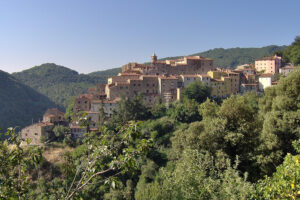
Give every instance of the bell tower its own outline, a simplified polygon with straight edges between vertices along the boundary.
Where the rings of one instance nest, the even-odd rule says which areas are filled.
[[[151,57],[151,62],[152,64],[156,62],[157,61],[157,57],[155,53],[155,51]]]

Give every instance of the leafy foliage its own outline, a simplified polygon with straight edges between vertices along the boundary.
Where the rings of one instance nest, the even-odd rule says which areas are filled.
[[[10,136],[8,140],[5,141],[3,140],[0,141],[0,199],[24,199],[28,198],[28,193],[31,188],[31,181],[29,178],[27,171],[32,168],[36,167],[41,160],[41,150],[35,147],[30,147],[26,148],[26,150],[21,147],[21,141],[16,133],[14,129],[9,129],[6,133],[6,135]]]
[[[161,168],[157,176],[151,178],[156,180],[152,182],[148,183],[147,178],[152,174],[147,175],[143,173],[137,186],[137,191],[135,197],[142,200],[147,199],[215,199],[248,199],[254,191],[252,184],[246,181],[246,177],[242,178],[237,171],[236,167],[232,168],[229,163],[225,163],[226,167],[226,170],[221,170],[216,167],[212,158],[209,154],[201,153],[194,150],[188,150],[182,153],[182,157],[176,162],[176,166],[174,170],[166,168]],[[151,168],[155,170],[155,167]]]
[[[122,124],[128,121],[133,120],[145,120],[151,117],[149,109],[147,108],[143,102],[143,99],[141,94],[137,94],[139,95],[135,95],[132,99],[125,99],[123,96],[121,99],[118,103],[118,109],[117,107],[118,112],[115,113],[113,117],[113,120],[118,123]]]
[[[277,167],[276,171],[272,177],[267,177],[262,181],[259,182],[257,186],[258,196],[262,197],[265,199],[298,199],[300,196],[300,155],[293,156],[289,153],[285,158],[283,164]]]
[[[119,127],[116,133],[104,128],[101,133],[101,135],[90,133],[88,137],[85,139],[86,149],[80,160],[80,164],[73,169],[74,178],[68,188],[65,199],[71,199],[74,195],[79,196],[85,196],[84,188],[90,184],[105,183],[109,183],[113,189],[116,187],[116,176],[127,173],[133,173],[138,168],[136,161],[140,155],[148,152],[149,145],[152,144],[139,131],[139,123],[129,122],[125,126]]]
[[[276,87],[267,88],[265,96],[260,101],[260,111],[264,122],[260,140],[263,141],[258,149],[259,151],[257,158],[259,163],[264,170],[269,172],[275,170],[274,164],[276,166],[280,164],[287,153],[295,153],[295,152],[292,146],[292,142],[300,138],[300,131],[299,127],[300,115],[299,109],[300,97],[300,70],[298,69],[290,73],[288,77],[281,79]]]
[[[300,36],[297,36],[295,39],[295,40],[288,48],[281,51],[279,51],[275,52],[283,57],[283,61],[287,63],[291,62],[292,63],[295,65],[300,65]]]
[[[210,98],[211,89],[202,82],[200,81],[194,81],[185,88],[183,93],[183,97],[188,99],[192,99],[199,103],[201,103],[205,101],[209,96]]]

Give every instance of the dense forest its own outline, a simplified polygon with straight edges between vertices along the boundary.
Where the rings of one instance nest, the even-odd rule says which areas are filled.
[[[4,130],[11,126],[17,126],[23,127],[32,123],[32,121],[36,122],[41,119],[44,112],[50,107],[57,107],[57,105],[46,97],[28,86],[25,85],[9,74],[0,70],[0,127]]]
[[[61,144],[72,146],[72,151],[66,151],[61,162],[51,163],[42,156],[42,152],[45,148],[28,147],[26,151],[20,151],[19,140],[13,130],[9,130],[10,142],[15,144],[15,148],[10,148],[8,143],[2,141],[0,145],[0,156],[1,160],[0,173],[0,197],[5,199],[19,197],[25,199],[147,199],[259,199],[296,199],[300,197],[300,131],[299,127],[300,115],[299,109],[300,99],[300,69],[296,69],[285,78],[281,78],[277,86],[267,88],[264,95],[257,95],[253,93],[242,95],[235,95],[220,102],[216,102],[208,97],[210,89],[206,87],[200,82],[195,82],[189,85],[183,94],[184,98],[183,103],[175,102],[167,109],[165,105],[159,102],[151,109],[144,106],[142,95],[135,96],[132,100],[122,99],[118,106],[119,111],[111,119],[107,119],[102,114],[101,127],[98,132],[88,132],[84,140],[70,143],[60,137]],[[78,120],[84,125],[89,124],[88,120],[84,116]]]

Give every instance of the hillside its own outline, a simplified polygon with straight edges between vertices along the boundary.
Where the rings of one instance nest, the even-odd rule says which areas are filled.
[[[83,74],[79,74],[75,71],[68,68],[51,63],[46,63],[18,73],[13,73],[12,75],[23,83],[35,89],[41,93],[45,95],[54,102],[60,106],[65,108],[70,98],[86,91],[89,87],[93,86],[98,83],[104,83],[107,81],[106,77],[102,78],[101,76],[91,76]]]
[[[101,71],[98,71],[87,74],[93,77],[110,78],[108,77],[114,76],[121,72],[122,71],[121,68],[112,68],[114,69],[110,69]]]
[[[45,96],[41,94],[29,87],[21,83],[9,74],[0,70],[0,127],[5,130],[6,128],[11,127],[18,126],[22,127],[31,124],[32,120],[37,121],[42,118],[43,114],[47,108],[56,107],[56,105]]]
[[[227,49],[219,48],[212,49],[207,51],[193,54],[189,55],[190,56],[200,56],[214,59],[214,66],[218,67],[227,68],[234,68],[239,65],[250,63],[254,63],[255,59],[262,58],[262,57],[271,55],[275,52],[280,51],[287,48],[287,46],[281,46],[271,45],[266,47],[258,48],[231,48]],[[183,56],[178,56],[176,57],[168,57],[160,59],[161,60],[174,59],[180,58]]]
[[[213,58],[214,60],[214,65],[219,67],[230,68],[235,68],[236,66],[248,63],[254,63],[255,59],[262,58],[262,57],[272,55],[273,53],[286,48],[286,46],[282,46],[270,45],[272,46],[268,46],[260,48],[232,48],[228,49],[218,48],[200,53],[192,54],[195,55],[199,55],[204,57]]]

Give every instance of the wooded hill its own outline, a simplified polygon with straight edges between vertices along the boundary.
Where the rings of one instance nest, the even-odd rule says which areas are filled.
[[[103,83],[107,81],[107,76],[102,77],[100,76],[91,76],[83,74],[80,74],[77,72],[68,68],[51,63],[47,63],[39,66],[34,67],[24,71],[12,74],[14,77],[23,83],[33,88],[42,94],[46,95],[50,99],[56,103],[61,107],[65,108],[67,105],[70,98],[86,91],[90,87],[94,86],[98,83]]]
[[[31,124],[33,120],[35,122],[42,118],[43,113],[49,108],[53,107],[57,107],[57,105],[46,97],[28,86],[24,85],[15,78],[9,74],[0,70],[0,127],[5,130],[7,128],[11,126],[13,127],[18,126],[22,127]]]

